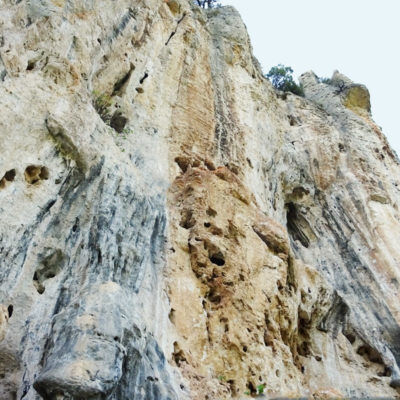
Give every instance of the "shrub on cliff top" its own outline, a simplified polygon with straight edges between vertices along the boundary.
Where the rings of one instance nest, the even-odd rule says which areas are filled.
[[[304,92],[302,86],[297,84],[294,80],[292,75],[294,70],[290,67],[287,67],[279,63],[279,65],[272,67],[268,73],[264,76],[269,79],[272,84],[276,89],[286,92],[290,92],[300,96],[304,96]]]
[[[319,77],[319,82],[322,83],[330,85],[332,85],[332,80],[331,78],[323,77]]]
[[[194,3],[203,8],[210,8],[219,7],[222,5],[216,0],[194,0]]]

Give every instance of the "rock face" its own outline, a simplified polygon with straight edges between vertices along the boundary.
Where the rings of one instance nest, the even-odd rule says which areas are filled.
[[[246,28],[232,7],[204,11],[185,0],[120,0],[109,2],[70,0],[4,0],[0,5],[1,38],[0,43],[0,216],[0,398],[32,400],[217,399],[245,398],[263,391],[268,397],[359,398],[378,397],[399,398],[400,374],[400,274],[399,161],[371,117],[368,89],[335,72],[330,84],[321,83],[311,71],[301,76],[306,98],[276,92],[264,78],[251,50]]]

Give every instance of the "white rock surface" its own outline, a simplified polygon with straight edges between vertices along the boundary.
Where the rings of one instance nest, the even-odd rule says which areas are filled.
[[[400,374],[399,237],[399,161],[371,117],[368,90],[335,71],[330,85],[321,83],[311,71],[301,76],[306,98],[274,91],[254,58],[246,29],[235,9],[228,7],[205,11],[185,0],[120,0],[103,2],[75,0],[3,0],[0,4],[0,338],[0,399],[67,399],[82,400],[247,398],[262,384],[267,397],[399,397]]]

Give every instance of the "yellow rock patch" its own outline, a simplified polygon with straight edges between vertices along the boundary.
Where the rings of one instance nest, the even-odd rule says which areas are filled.
[[[365,115],[365,110],[369,113],[371,109],[370,100],[370,96],[368,91],[365,87],[361,86],[354,86],[347,90],[346,96],[344,100],[344,105],[349,109],[359,115]]]

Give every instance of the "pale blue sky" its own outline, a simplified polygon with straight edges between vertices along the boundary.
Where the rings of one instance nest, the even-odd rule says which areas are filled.
[[[400,0],[251,0],[221,0],[223,5],[233,5],[241,14],[250,34],[255,54],[266,72],[273,66],[281,63],[293,67],[296,77],[311,69],[319,76],[331,77],[335,68],[356,82],[365,84],[369,88],[371,96],[373,118],[388,138],[391,145],[400,157]]]

